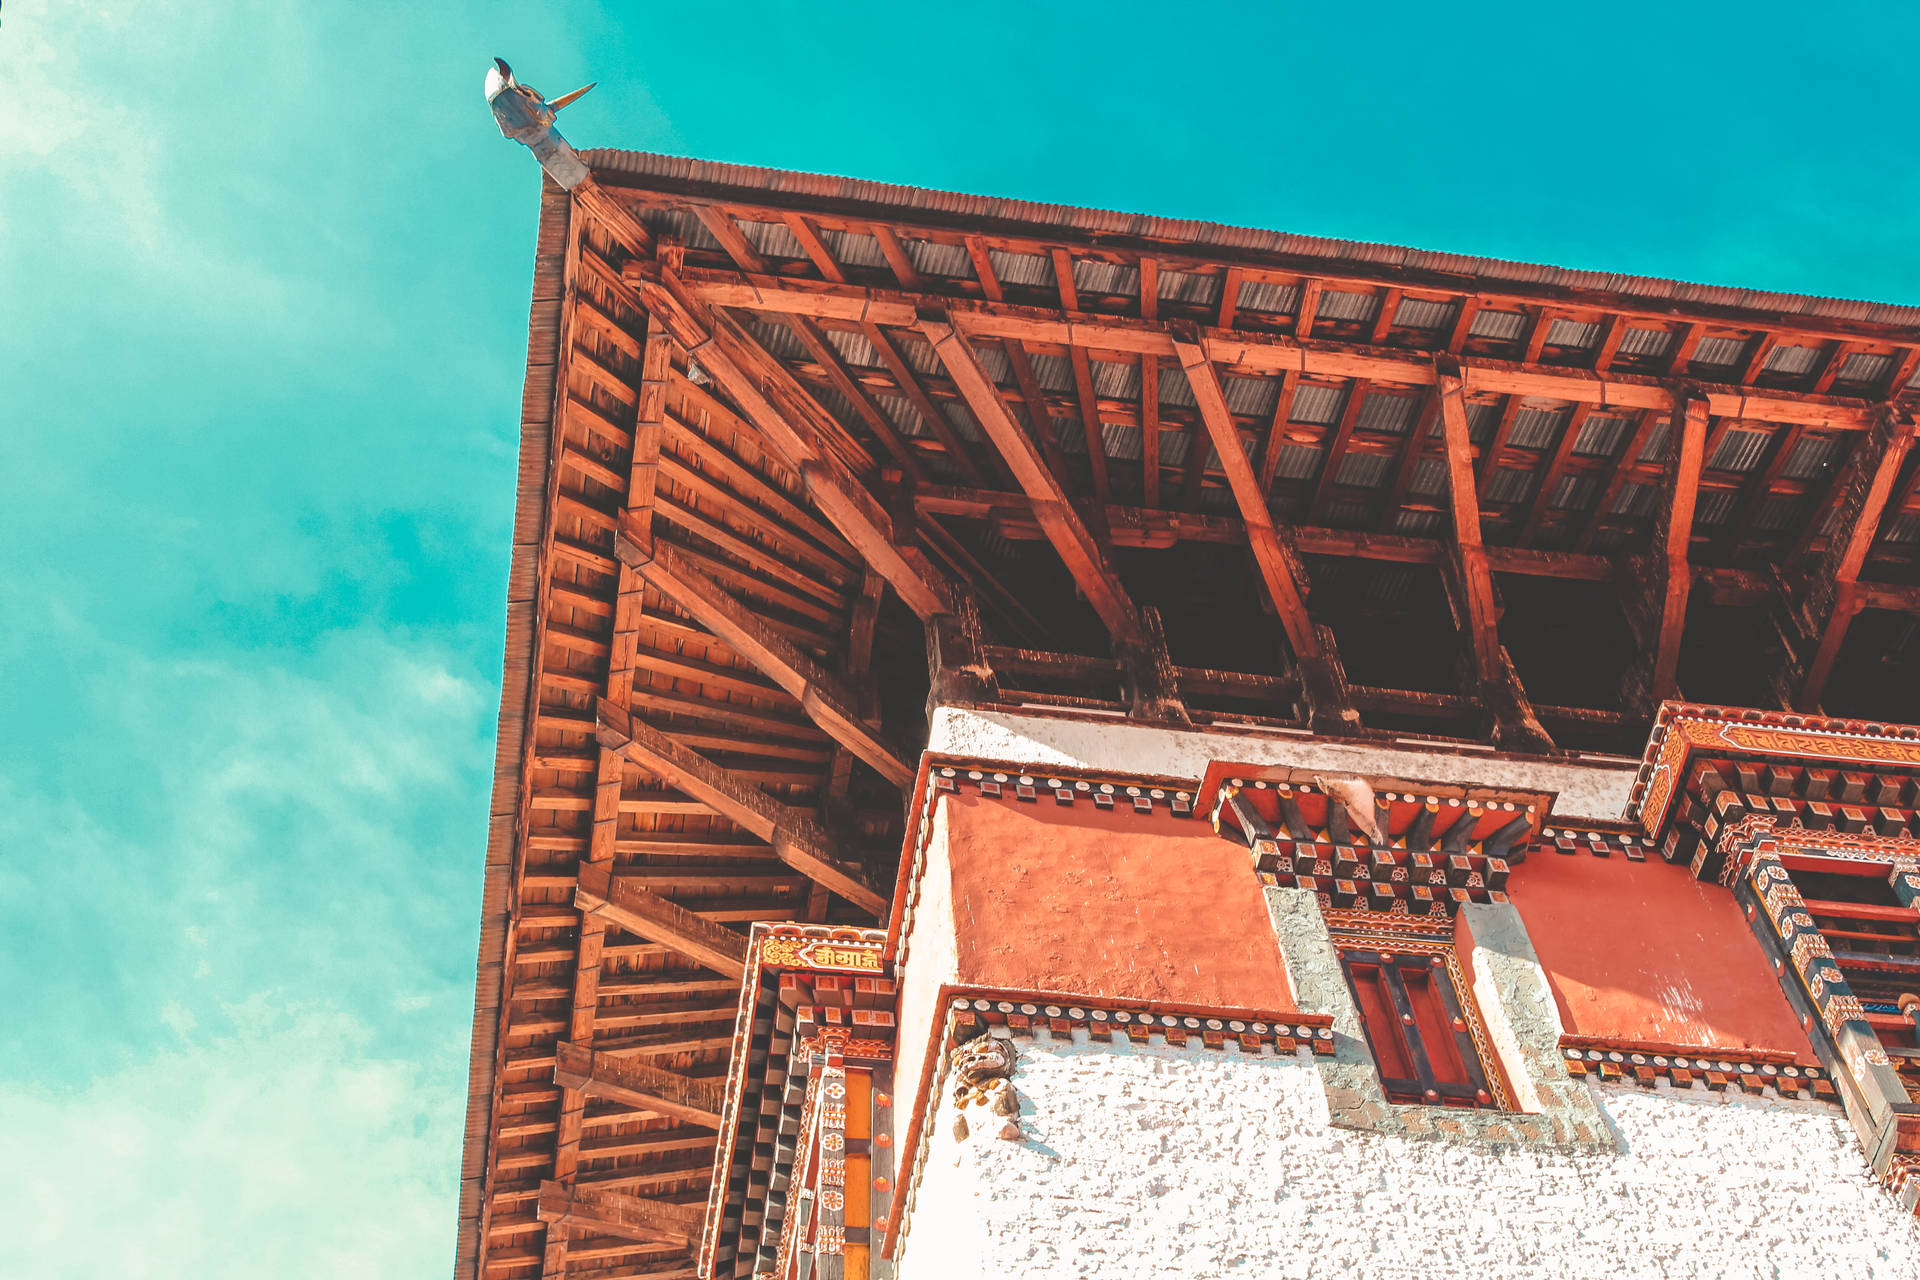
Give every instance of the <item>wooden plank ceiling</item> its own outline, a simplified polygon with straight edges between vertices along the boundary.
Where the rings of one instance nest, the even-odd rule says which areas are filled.
[[[1437,736],[1532,752],[1636,749],[1655,702],[1672,695],[1899,718],[1920,687],[1920,462],[1911,446],[1920,325],[1906,312],[1639,282],[1609,293],[1583,277],[1278,238],[601,151],[583,187],[546,187],[538,258],[458,1268],[461,1277],[690,1276],[749,921],[873,921],[884,902],[931,686],[938,698],[1105,710],[1164,724],[1271,723],[1357,737]]]

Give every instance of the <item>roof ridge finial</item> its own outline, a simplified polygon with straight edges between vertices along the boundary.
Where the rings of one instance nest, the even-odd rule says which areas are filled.
[[[556,113],[595,87],[596,81],[550,102],[537,90],[518,82],[508,62],[496,56],[485,78],[485,95],[502,135],[523,143],[534,153],[547,173],[562,187],[570,190],[591,177],[587,164],[553,127]]]

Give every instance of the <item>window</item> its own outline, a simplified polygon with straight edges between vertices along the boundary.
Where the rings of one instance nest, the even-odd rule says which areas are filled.
[[[1511,1110],[1502,1079],[1485,1065],[1492,1060],[1477,1010],[1460,996],[1461,977],[1452,947],[1425,940],[1409,941],[1401,948],[1378,938],[1362,941],[1336,939],[1336,948],[1388,1101],[1398,1104]]]

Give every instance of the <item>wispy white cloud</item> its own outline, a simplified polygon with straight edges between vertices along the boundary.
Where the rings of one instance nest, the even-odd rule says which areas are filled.
[[[452,1190],[462,1089],[449,1065],[374,1055],[368,1030],[348,1014],[260,993],[227,1013],[228,1032],[209,1036],[185,1028],[179,1045],[135,1059],[74,1089],[0,1083],[8,1158],[0,1163],[0,1274],[38,1280],[90,1277],[220,1280],[416,1277],[441,1273],[452,1255]]]

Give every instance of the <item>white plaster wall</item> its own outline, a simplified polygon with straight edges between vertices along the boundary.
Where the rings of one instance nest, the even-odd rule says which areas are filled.
[[[1073,719],[951,707],[936,708],[927,744],[930,751],[1042,767],[1081,768],[1199,780],[1211,761],[1324,769],[1461,785],[1497,786],[1558,792],[1554,814],[1562,818],[1620,819],[1624,814],[1637,766],[1604,762],[1553,762],[1502,758],[1468,748],[1448,749],[1351,744],[1282,733],[1236,733],[1230,730],[1177,731],[1114,719]]]
[[[1625,1147],[1621,1155],[1565,1155],[1536,1149],[1476,1147],[1331,1128],[1316,1068],[1299,1058],[1062,1041],[1019,1041],[1023,1142],[1000,1140],[977,1107],[970,1139],[955,1141],[951,1099],[943,1100],[901,1253],[900,1280],[972,1277],[1379,1277],[1579,1278],[1920,1277],[1920,1229],[1874,1181],[1837,1107],[1689,1090],[1594,1089]]]

